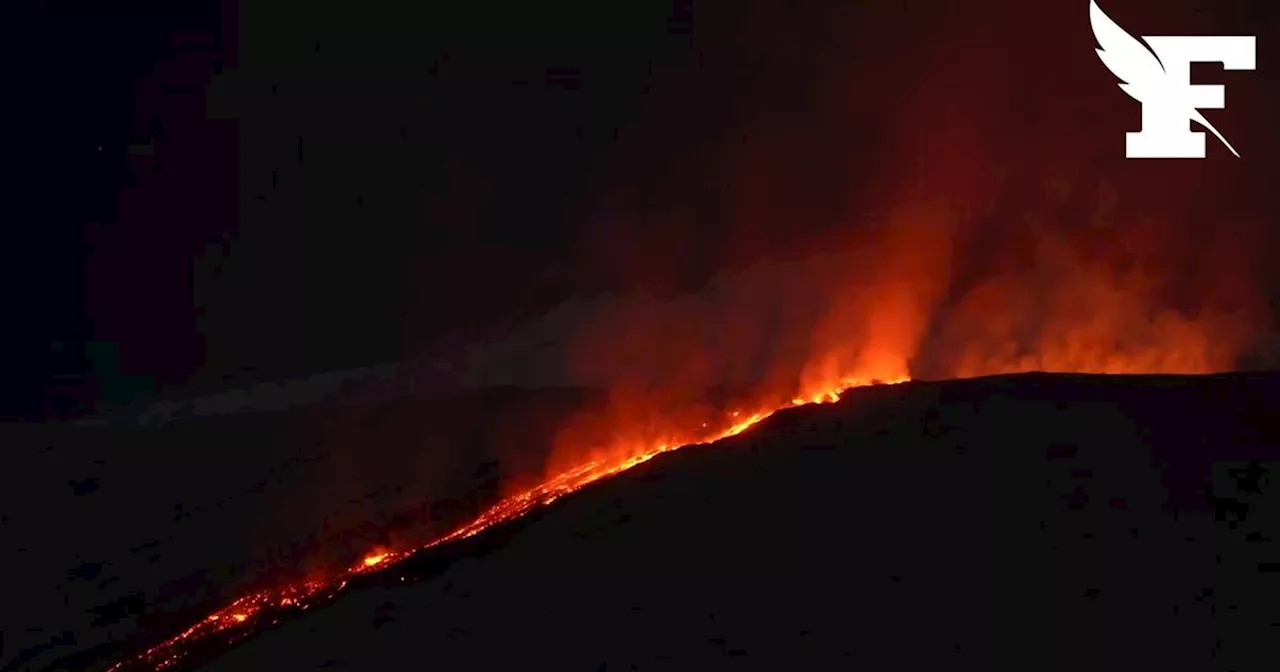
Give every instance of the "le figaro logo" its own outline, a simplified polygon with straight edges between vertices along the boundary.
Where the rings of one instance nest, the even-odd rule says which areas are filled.
[[[1129,34],[1104,13],[1095,0],[1090,1],[1090,21],[1098,47],[1095,51],[1104,65],[1121,81],[1120,89],[1141,104],[1141,131],[1126,134],[1126,158],[1202,159],[1206,157],[1205,133],[1191,130],[1193,122],[1212,133],[1237,157],[1241,156],[1217,128],[1204,117],[1200,110],[1225,108],[1224,86],[1218,85],[1195,85],[1191,83],[1191,63],[1221,63],[1225,70],[1253,71],[1256,66],[1256,38],[1252,36],[1143,36],[1140,41]]]

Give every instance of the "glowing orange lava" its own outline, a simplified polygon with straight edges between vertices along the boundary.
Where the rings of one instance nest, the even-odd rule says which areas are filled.
[[[377,553],[366,556],[361,563],[364,568],[371,568],[377,566],[385,562],[391,555],[387,553]]]
[[[739,434],[781,409],[774,408],[749,412],[739,411],[728,412],[718,430],[703,423],[699,431],[652,446],[636,454],[620,450],[610,452],[627,457],[591,460],[548,479],[538,486],[501,500],[470,522],[418,548],[397,550],[379,549],[372,551],[335,578],[325,581],[308,581],[247,595],[216,611],[177,635],[133,657],[115,664],[109,670],[134,669],[166,670],[180,663],[195,643],[217,636],[243,637],[251,633],[265,610],[287,608],[304,610],[343,591],[351,577],[388,569],[416,552],[476,535],[493,526],[519,518],[538,507],[547,505],[590,484],[648,461],[659,455],[685,446],[708,443]],[[848,378],[826,391],[792,399],[791,406],[838,401],[844,390],[883,382]],[[884,382],[890,384],[906,382],[908,378],[904,376]]]

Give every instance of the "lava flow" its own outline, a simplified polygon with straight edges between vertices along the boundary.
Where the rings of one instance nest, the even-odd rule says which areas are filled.
[[[594,482],[632,468],[664,453],[686,446],[704,444],[739,434],[781,409],[774,408],[751,412],[735,411],[727,413],[718,427],[707,426],[683,436],[676,436],[640,451],[609,451],[615,455],[629,455],[619,459],[598,458],[559,473],[539,485],[501,500],[470,522],[424,545],[410,549],[378,549],[368,554],[336,577],[322,581],[305,581],[277,588],[262,590],[239,598],[162,643],[109,667],[110,672],[138,669],[163,670],[172,668],[186,659],[191,649],[218,636],[231,643],[244,639],[260,627],[277,622],[283,613],[302,611],[331,599],[346,588],[351,578],[387,569],[417,552],[476,535],[494,526],[520,518],[535,508],[547,505]],[[876,384],[897,384],[909,380],[902,377],[885,381],[875,380],[847,379],[832,388],[791,400],[788,406],[835,402],[846,389]]]

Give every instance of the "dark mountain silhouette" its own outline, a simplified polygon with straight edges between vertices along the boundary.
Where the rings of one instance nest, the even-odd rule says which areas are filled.
[[[1274,623],[1280,622],[1270,573],[1280,567],[1273,537],[1276,498],[1269,478],[1280,443],[1280,375],[1142,376],[1028,375],[853,389],[838,403],[784,410],[738,437],[669,453],[583,490],[512,524],[417,555],[353,583],[326,608],[289,616],[229,651],[196,649],[187,661],[208,670],[371,669],[806,669],[859,666],[916,670],[941,665],[979,669],[1258,669]],[[101,651],[36,669],[94,669],[113,658]]]

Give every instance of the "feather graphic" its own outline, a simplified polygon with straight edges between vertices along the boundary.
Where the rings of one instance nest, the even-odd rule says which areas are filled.
[[[1102,11],[1095,0],[1091,0],[1090,18],[1095,38],[1100,48],[1095,50],[1103,63],[1122,83],[1119,88],[1139,102],[1143,102],[1143,92],[1149,93],[1166,77],[1166,71],[1156,55],[1145,45],[1130,35]]]
[[[1103,63],[1122,83],[1119,88],[1140,103],[1145,103],[1159,96],[1166,72],[1157,55],[1145,44],[1129,34],[1102,11],[1095,0],[1090,1],[1090,19],[1094,35],[1099,47],[1095,51]],[[1215,127],[1197,110],[1193,108],[1186,111],[1188,117],[1212,133],[1238,158],[1239,154]]]

